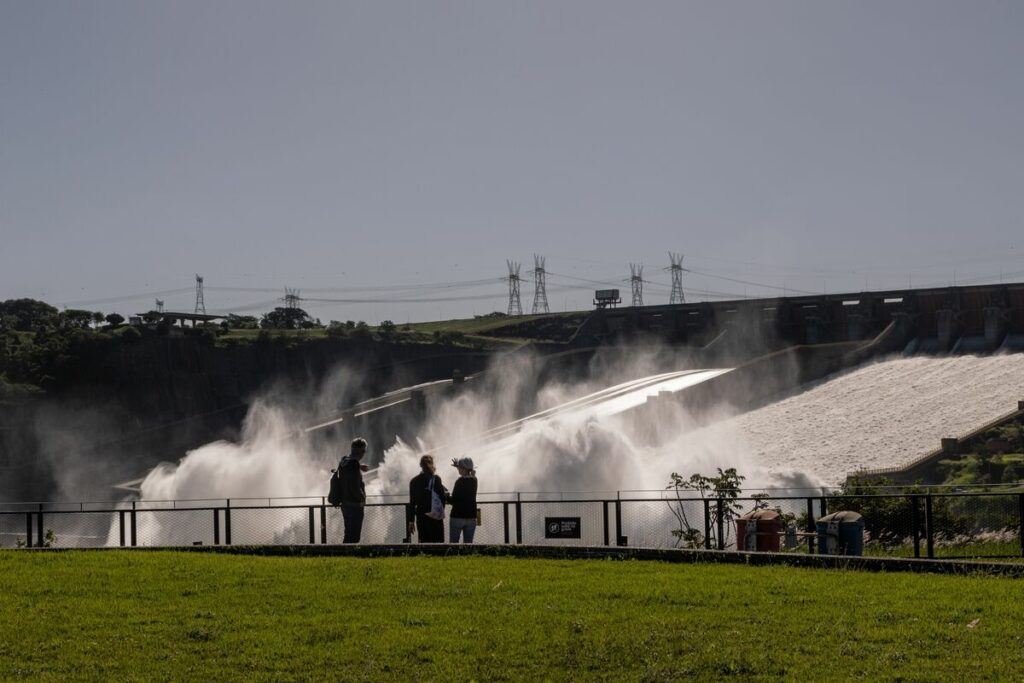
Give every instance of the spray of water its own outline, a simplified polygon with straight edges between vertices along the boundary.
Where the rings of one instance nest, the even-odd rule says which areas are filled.
[[[537,360],[526,357],[498,364],[462,392],[434,404],[414,443],[397,442],[389,448],[370,491],[379,495],[404,494],[422,453],[432,452],[446,481],[455,474],[443,466],[449,457],[472,456],[477,463],[482,491],[609,491],[662,489],[672,471],[711,473],[718,467],[734,467],[747,477],[748,487],[811,487],[834,483],[857,467],[899,464],[929,449],[944,430],[963,431],[1007,411],[1024,386],[1024,355],[975,358],[917,358],[889,360],[846,372],[761,409],[737,416],[721,412],[707,425],[695,424],[676,402],[665,401],[656,414],[655,436],[649,420],[637,424],[630,410],[662,392],[681,392],[726,370],[648,373],[657,363],[649,358],[635,359],[631,368],[596,372],[586,381],[539,384]],[[326,491],[327,470],[336,462],[341,446],[326,454],[319,443],[295,433],[306,417],[283,408],[287,403],[264,400],[253,406],[238,443],[215,442],[190,453],[179,463],[155,469],[142,484],[142,499],[237,498],[259,496],[322,496]],[[282,539],[301,534],[301,519],[276,521],[276,532]],[[397,517],[382,523],[382,528],[402,528]],[[166,543],[176,537],[172,529],[160,532]],[[651,509],[650,518],[665,516],[663,508]],[[316,405],[338,404],[334,400],[318,399]]]
[[[747,473],[749,484],[763,486],[818,483],[778,468],[775,462],[766,467],[750,461],[750,449],[740,439],[721,431],[704,440],[679,441],[696,426],[679,406],[668,401],[657,421],[657,438],[652,438],[650,423],[638,426],[629,413],[652,397],[679,392],[717,376],[728,369],[688,370],[640,375],[664,361],[653,354],[637,354],[627,363],[609,367],[603,358],[599,370],[584,381],[538,383],[538,360],[526,355],[494,364],[481,380],[451,398],[435,403],[412,444],[397,440],[388,451],[369,492],[382,495],[405,493],[408,480],[418,471],[419,455],[430,451],[439,463],[453,457],[472,456],[479,466],[482,491],[608,491],[664,488],[671,472],[713,471],[715,467],[735,467]],[[311,439],[295,435],[302,418],[283,408],[281,402],[257,401],[247,418],[239,443],[216,442],[190,452],[180,463],[155,468],[140,486],[143,500],[321,496],[325,493],[327,472],[340,455],[341,443],[331,454],[316,450]],[[607,378],[625,376],[632,378],[612,384]],[[317,398],[315,405],[331,403]]]

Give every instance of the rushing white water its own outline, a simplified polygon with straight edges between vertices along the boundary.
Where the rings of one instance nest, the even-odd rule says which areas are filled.
[[[397,443],[388,450],[369,493],[404,495],[422,453],[433,453],[443,480],[450,485],[455,471],[446,464],[449,457],[472,456],[477,465],[481,491],[605,492],[664,489],[670,474],[714,473],[716,467],[734,467],[747,478],[747,487],[806,487],[837,483],[856,469],[900,465],[938,446],[940,436],[957,436],[1012,409],[1024,395],[1024,354],[986,357],[902,358],[882,361],[833,376],[773,404],[739,416],[722,415],[711,425],[696,428],[679,406],[664,402],[656,441],[623,414],[661,392],[681,392],[729,370],[690,370],[656,374],[610,386],[552,385],[538,390],[536,414],[514,420],[514,396],[533,381],[528,368],[497,369],[433,409],[415,444]],[[298,427],[309,421],[262,401],[249,414],[239,443],[217,442],[192,451],[178,465],[157,468],[142,482],[142,500],[247,498],[251,497],[320,497],[327,492],[327,472],[340,454],[316,452],[312,441]],[[308,524],[305,510],[247,511],[233,517],[234,542],[307,542]],[[197,513],[194,522],[183,522],[182,516],[151,513],[140,521],[140,543],[212,542],[208,512]],[[399,542],[404,531],[401,507],[376,508],[365,529],[364,542]],[[632,536],[657,545],[669,539],[665,508],[658,505],[626,523]],[[479,534],[481,541],[500,541],[493,511]],[[332,510],[328,516],[328,537],[338,539],[341,518]],[[580,513],[568,503],[566,514]]]
[[[1017,401],[1024,399],[1024,354],[977,357],[915,357],[884,360],[831,377],[788,398],[683,435],[666,449],[681,454],[702,448],[721,439],[734,444],[742,460],[770,468],[786,467],[835,485],[855,470],[900,466],[939,447],[940,438],[960,436],[1017,408]]]

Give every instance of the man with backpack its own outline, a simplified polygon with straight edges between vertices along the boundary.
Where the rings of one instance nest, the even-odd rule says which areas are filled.
[[[366,440],[362,438],[356,438],[351,443],[350,453],[342,458],[338,466],[337,474],[341,484],[340,505],[344,522],[344,532],[343,543],[356,543],[360,542],[366,496],[362,473],[368,470],[368,466],[360,462],[366,454],[367,446]]]
[[[444,543],[444,508],[447,492],[436,472],[432,455],[423,455],[420,460],[421,473],[412,478],[409,489],[410,502],[407,507],[407,536],[411,537],[414,533],[418,532],[420,543]]]

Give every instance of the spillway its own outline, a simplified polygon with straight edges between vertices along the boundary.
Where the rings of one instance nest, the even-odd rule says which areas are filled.
[[[861,469],[901,466],[937,448],[941,437],[958,436],[1013,410],[1024,395],[1024,354],[1011,355],[946,357],[914,357],[885,360],[832,376],[780,401],[688,433],[671,446],[680,454],[705,448],[714,443],[728,443],[740,461],[769,469],[787,468],[836,485],[849,473]]]
[[[514,445],[514,435],[526,426],[536,423],[561,419],[576,421],[611,417],[641,405],[649,398],[666,392],[675,393],[696,385],[730,371],[730,369],[701,369],[680,371],[658,374],[622,383],[581,397],[490,430],[471,440],[473,444],[488,443],[488,452],[504,452]],[[454,447],[465,447],[465,442]]]

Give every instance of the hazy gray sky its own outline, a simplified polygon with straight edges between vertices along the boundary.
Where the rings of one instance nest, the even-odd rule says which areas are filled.
[[[190,288],[194,272],[206,276],[208,309],[222,311],[270,301],[289,285],[317,298],[482,298],[424,303],[308,304],[307,309],[325,319],[419,320],[504,310],[504,259],[547,255],[552,308],[589,308],[592,284],[561,276],[612,281],[628,276],[628,261],[646,263],[648,280],[668,283],[666,250],[686,252],[688,295],[765,295],[777,291],[721,278],[813,291],[892,287],[991,278],[1024,279],[1024,2],[356,2],[40,2],[0,0],[0,299],[26,296],[123,314],[152,307],[149,292]],[[405,291],[378,288],[423,283],[461,283],[487,279],[481,285]],[[190,292],[166,295],[167,307],[192,309]],[[667,301],[667,289],[649,284],[647,302]],[[531,305],[532,285],[523,285],[524,309]]]

